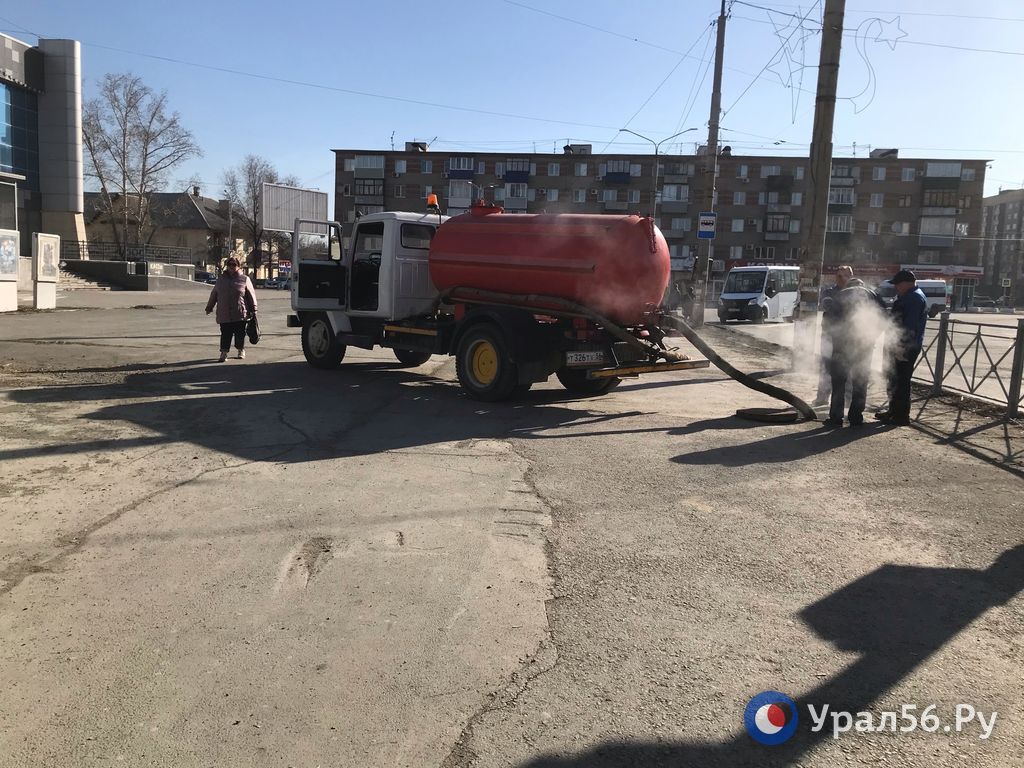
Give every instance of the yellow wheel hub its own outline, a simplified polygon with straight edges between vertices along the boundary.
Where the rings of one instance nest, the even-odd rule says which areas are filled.
[[[498,359],[496,350],[492,343],[481,339],[473,348],[470,361],[473,378],[480,386],[487,386],[493,383],[498,371]]]

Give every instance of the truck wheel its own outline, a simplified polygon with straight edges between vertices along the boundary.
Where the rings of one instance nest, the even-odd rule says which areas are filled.
[[[592,396],[603,395],[622,381],[617,377],[611,377],[596,379],[587,379],[586,370],[580,369],[561,368],[556,372],[556,376],[565,389],[571,393],[583,396]]]
[[[513,394],[517,386],[517,368],[509,358],[506,344],[499,330],[491,325],[472,326],[460,340],[456,355],[456,373],[461,386],[471,398],[489,403],[507,399]]]
[[[765,322],[767,315],[767,308],[757,307],[750,311],[750,315],[749,316],[752,323],[757,324],[761,324]]]
[[[401,349],[395,348],[393,351],[397,359],[403,366],[410,367],[416,367],[422,365],[430,359],[431,353],[407,349]]]
[[[332,369],[337,367],[344,357],[347,347],[339,342],[326,315],[318,314],[304,320],[302,327],[302,347],[305,358],[311,366],[322,369]]]

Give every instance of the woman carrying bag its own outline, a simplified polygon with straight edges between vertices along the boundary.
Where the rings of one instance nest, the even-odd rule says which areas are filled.
[[[211,292],[205,313],[210,314],[216,306],[216,319],[220,326],[221,332],[219,361],[224,362],[227,358],[233,336],[238,359],[245,359],[244,347],[247,329],[250,319],[255,319],[257,308],[257,302],[253,285],[248,276],[241,272],[238,260],[232,257],[227,260],[225,269],[220,276]]]

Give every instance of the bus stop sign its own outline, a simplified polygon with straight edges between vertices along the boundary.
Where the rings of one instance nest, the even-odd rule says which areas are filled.
[[[713,212],[702,212],[699,214],[697,238],[702,239],[713,239],[715,236],[717,214]]]

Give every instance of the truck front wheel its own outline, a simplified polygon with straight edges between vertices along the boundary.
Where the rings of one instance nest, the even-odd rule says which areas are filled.
[[[587,379],[586,370],[567,368],[562,368],[556,371],[556,376],[565,389],[571,393],[583,396],[592,396],[603,395],[622,381],[617,377],[609,377],[593,379]]]
[[[346,352],[346,346],[339,342],[326,315],[317,314],[303,320],[302,327],[302,347],[305,358],[311,366],[322,369],[332,369],[338,367]]]
[[[500,331],[491,324],[473,326],[466,331],[459,343],[456,354],[456,371],[459,382],[469,397],[480,401],[493,402],[507,399],[515,392],[517,384],[517,367],[509,358],[507,345]]]

